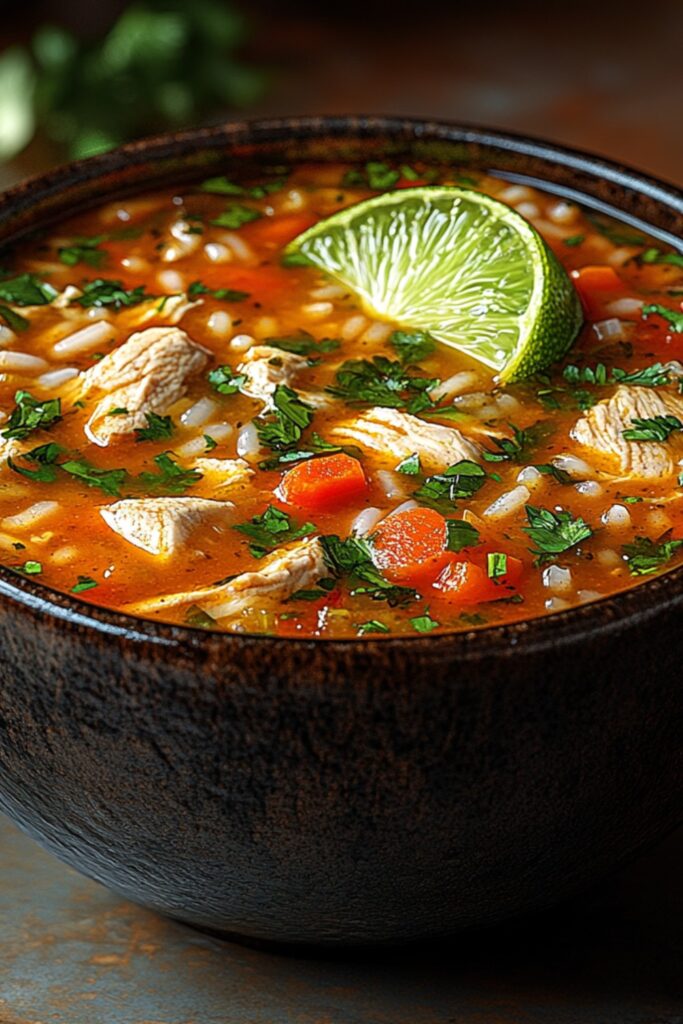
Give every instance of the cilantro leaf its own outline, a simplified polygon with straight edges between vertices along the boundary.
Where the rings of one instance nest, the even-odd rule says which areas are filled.
[[[37,447],[28,452],[22,454],[21,458],[37,465],[37,469],[31,469],[19,465],[10,457],[6,460],[12,470],[28,478],[38,482],[52,483],[57,479],[58,471],[56,460],[65,450],[59,445],[54,443],[49,443]]]
[[[642,311],[642,315],[644,319],[654,314],[666,320],[675,333],[683,333],[683,311],[672,310],[658,303],[643,305]]]
[[[314,458],[321,455],[345,452],[355,458],[360,456],[359,450],[352,446],[341,446],[332,444],[326,441],[318,434],[314,432],[308,441],[306,448],[297,448],[283,451],[275,457],[259,463],[259,468],[263,470],[271,470],[276,469],[283,465],[288,465]]]
[[[581,517],[574,518],[568,511],[554,511],[527,505],[526,510],[529,526],[524,528],[535,546],[531,551],[542,562],[552,560],[552,556],[566,551],[592,536],[592,530]]]
[[[78,575],[77,583],[70,589],[72,593],[78,594],[97,587],[98,585],[97,581],[88,576],[82,575]]]
[[[270,504],[262,514],[254,516],[247,522],[235,525],[233,528],[249,537],[252,542],[249,546],[249,550],[255,558],[261,558],[274,548],[282,544],[302,538],[315,532],[316,528],[313,523],[307,522],[298,527],[289,515]]]
[[[251,186],[243,186],[236,183],[224,176],[216,176],[206,180],[199,186],[201,191],[213,194],[223,195],[244,196],[255,199],[263,198],[282,189],[286,181],[286,177],[279,177],[267,182]]]
[[[47,429],[61,419],[61,399],[35,399],[29,392],[20,390],[15,393],[15,399],[16,405],[10,416],[6,427],[2,432],[2,437],[9,439],[16,439],[23,440],[33,431],[37,429]]]
[[[657,362],[640,370],[628,372],[616,367],[612,369],[612,380],[617,383],[630,384],[637,386],[648,387],[658,387],[666,384],[671,380],[669,371],[661,362]]]
[[[552,464],[535,464],[534,468],[542,474],[551,476],[559,483],[564,485],[573,483],[573,479],[568,472]]]
[[[105,251],[99,248],[100,243],[106,240],[108,236],[103,234],[91,238],[83,237],[74,239],[71,245],[58,248],[58,259],[67,266],[75,266],[81,263],[97,269],[101,267],[105,260],[107,255]]]
[[[563,240],[564,245],[570,247],[575,247],[581,245],[585,240],[585,235],[581,234],[576,234],[578,235],[571,236],[564,239]]]
[[[491,579],[498,579],[505,576],[507,572],[507,554],[499,552],[489,552],[487,555],[487,576]]]
[[[632,575],[647,575],[651,574],[671,560],[674,555],[683,545],[683,540],[673,540],[655,541],[643,536],[637,536],[633,542],[622,546],[622,552]]]
[[[494,462],[509,461],[520,462],[524,460],[530,449],[538,443],[538,430],[534,428],[520,429],[513,424],[509,424],[513,432],[513,438],[497,438],[492,436],[488,439],[494,443],[498,451],[483,450],[482,455],[485,461]]]
[[[464,520],[452,519],[446,520],[447,534],[447,550],[455,552],[459,551],[466,547],[475,546],[480,542],[480,538],[478,530],[471,524]]]
[[[675,252],[663,252],[656,248],[649,248],[638,257],[639,262],[645,264],[659,264],[672,265],[678,267],[683,267],[683,254]]]
[[[47,283],[41,280],[31,273],[23,273],[13,278],[0,280],[0,300],[15,305],[21,306],[42,305],[49,304],[58,294],[57,290]]]
[[[261,212],[257,210],[239,203],[234,203],[216,217],[210,221],[211,225],[232,230],[238,229],[243,225],[259,219],[263,216]]]
[[[27,575],[38,575],[42,573],[43,569],[42,562],[31,560],[27,560],[20,566],[15,567],[16,571],[20,572]]]
[[[410,623],[417,632],[422,633],[429,633],[440,626],[440,623],[433,619],[426,609],[423,615],[414,617],[410,619]]]
[[[242,301],[250,297],[250,293],[242,291],[225,288],[211,289],[198,280],[193,282],[189,285],[187,295],[192,298],[202,295],[209,295],[217,300],[233,302]]]
[[[486,473],[478,464],[468,460],[462,460],[440,473],[426,478],[422,485],[414,493],[414,497],[422,503],[442,511],[446,507],[449,511],[458,499],[469,498],[473,495],[482,487],[486,480]]]
[[[683,430],[683,423],[678,417],[671,415],[659,415],[651,418],[639,418],[633,417],[631,421],[635,426],[622,431],[623,439],[630,441],[655,441],[662,442],[667,440],[672,432]]]
[[[135,432],[137,441],[155,441],[169,438],[173,435],[175,428],[175,424],[170,416],[162,416],[152,412],[145,414],[148,426],[144,428],[138,428]]]
[[[285,385],[278,385],[273,394],[273,409],[267,421],[257,422],[257,432],[261,443],[275,451],[286,451],[296,445],[300,440],[304,430],[312,423],[313,415],[311,408],[302,401],[294,390]]]
[[[401,461],[395,468],[395,471],[407,475],[418,475],[421,471],[421,466],[419,454],[415,452]]]
[[[298,337],[266,338],[263,344],[305,357],[315,357],[335,351],[340,347],[340,340],[325,338],[318,342],[310,335],[304,334]]]
[[[203,475],[198,470],[185,470],[174,460],[171,453],[165,452],[154,457],[154,462],[158,468],[158,473],[146,471],[140,474],[137,479],[143,485],[157,491],[164,491],[170,494],[182,494],[190,487],[201,480]]]
[[[388,626],[379,620],[374,619],[361,624],[358,628],[357,632],[359,636],[370,634],[387,634],[391,632]]]
[[[144,284],[129,290],[125,289],[120,280],[102,279],[98,278],[83,285],[82,294],[71,300],[71,304],[78,304],[85,308],[110,306],[116,309],[132,306],[153,297],[145,293]]]
[[[373,564],[370,543],[360,538],[351,537],[342,540],[336,535],[320,537],[325,561],[334,577],[348,577],[352,588],[352,595],[364,595],[376,600],[386,600],[390,606],[402,605],[416,599],[416,593],[413,589],[390,583]]]
[[[329,393],[353,405],[371,405],[395,408],[404,408],[411,413],[417,413],[432,405],[428,392],[439,382],[435,379],[411,376],[400,362],[390,360],[383,356],[375,356],[371,361],[362,359],[345,361],[337,371],[335,385],[325,388]]]
[[[238,392],[246,380],[246,375],[242,374],[237,374],[228,364],[217,367],[208,373],[207,378],[214,390],[223,395],[232,395]]]
[[[121,468],[111,470],[101,469],[95,466],[85,459],[78,459],[74,460],[68,460],[60,464],[60,468],[90,487],[96,488],[113,497],[120,497],[121,488],[128,475],[126,470]]]
[[[8,306],[4,305],[0,305],[0,317],[9,328],[16,332],[21,332],[27,329],[30,325],[29,320],[17,313]]]
[[[403,366],[417,364],[422,360],[430,357],[436,351],[436,344],[429,334],[422,332],[409,333],[401,331],[394,331],[390,337],[389,342],[396,352]]]
[[[616,246],[642,246],[646,244],[646,240],[643,235],[632,232],[617,220],[604,214],[585,208],[584,213],[595,229]]]

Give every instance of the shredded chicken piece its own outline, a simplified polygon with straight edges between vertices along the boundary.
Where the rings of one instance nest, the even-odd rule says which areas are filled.
[[[159,498],[124,499],[100,510],[100,514],[110,528],[130,543],[154,555],[169,556],[185,544],[196,529],[201,528],[218,527],[232,520],[235,506],[230,502],[193,497],[163,497]]]
[[[128,311],[127,322],[132,326],[141,326],[151,321],[161,321],[166,324],[177,325],[184,315],[190,310],[203,304],[203,299],[190,300],[185,292],[158,297],[138,305]]]
[[[258,345],[249,349],[237,371],[247,377],[241,390],[246,394],[269,403],[272,395],[279,385],[291,385],[299,373],[308,368],[309,364],[305,358],[299,355],[265,345]]]
[[[297,542],[286,548],[279,549],[261,563],[257,571],[243,573],[227,583],[194,591],[173,594],[147,600],[128,606],[127,610],[135,614],[145,614],[194,603],[203,611],[216,620],[233,619],[243,611],[251,608],[277,605],[299,590],[313,585],[327,573],[322,546],[317,538]]]
[[[481,456],[480,448],[472,441],[466,438],[456,429],[432,423],[427,423],[415,416],[389,408],[376,407],[348,422],[336,426],[330,433],[336,437],[354,441],[363,448],[390,456],[398,461],[417,452],[425,468],[439,470],[462,460],[478,461]]]
[[[581,417],[571,431],[572,437],[580,444],[616,462],[617,471],[630,477],[650,480],[673,474],[677,469],[677,461],[683,453],[683,446],[680,435],[672,435],[666,442],[650,441],[629,441],[623,438],[623,431],[632,428],[634,418],[648,419],[660,416],[673,415],[683,420],[683,398],[671,393],[643,387],[621,385],[609,400],[597,404]]]
[[[196,460],[195,467],[205,477],[209,476],[211,484],[215,490],[222,490],[246,483],[255,473],[254,469],[243,459],[222,459],[202,457]]]
[[[160,414],[186,393],[188,379],[207,365],[209,357],[206,351],[190,339],[184,331],[171,327],[158,327],[135,333],[121,346],[112,352],[83,374],[79,381],[81,393],[86,394],[95,389],[107,393],[98,403],[85,428],[86,436],[98,446],[107,446],[112,440],[146,426],[146,414],[154,412]],[[109,415],[113,409],[126,409],[125,413]]]

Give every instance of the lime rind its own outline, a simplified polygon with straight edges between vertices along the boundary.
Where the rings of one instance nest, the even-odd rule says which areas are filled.
[[[496,371],[504,382],[519,379],[541,371],[564,354],[574,341],[582,321],[581,306],[567,273],[535,229],[516,211],[481,192],[450,186],[428,186],[385,193],[344,209],[317,224],[292,241],[284,255],[301,257],[354,291],[368,315],[410,328],[428,331],[434,338],[469,355]]]

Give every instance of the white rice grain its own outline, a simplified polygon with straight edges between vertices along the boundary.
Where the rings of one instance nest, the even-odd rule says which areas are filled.
[[[42,501],[34,504],[14,515],[7,517],[2,520],[2,526],[10,530],[14,530],[33,529],[37,524],[55,513],[60,507],[58,503],[54,501]]]
[[[440,400],[455,397],[475,388],[480,385],[480,378],[474,371],[461,371],[440,382],[430,393],[433,399]]]
[[[207,327],[212,333],[218,337],[225,337],[230,331],[233,325],[231,316],[227,311],[219,310],[211,313],[207,321]]]
[[[79,376],[79,370],[74,367],[61,367],[43,374],[37,378],[36,383],[47,389],[58,388],[69,381]]]
[[[204,425],[209,421],[219,408],[219,404],[210,397],[203,397],[194,403],[181,414],[180,419],[182,424],[186,427],[195,427]]]
[[[233,259],[233,252],[231,248],[224,244],[217,242],[211,242],[204,245],[204,254],[210,262],[220,264],[231,262]]]
[[[570,569],[562,567],[558,565],[550,565],[545,568],[542,573],[543,585],[554,593],[559,594],[566,594],[571,592],[574,588],[573,577]]]
[[[578,480],[590,478],[595,475],[595,470],[588,463],[576,456],[567,454],[557,456],[551,460],[555,467],[566,472],[573,478]]]
[[[530,492],[526,486],[520,485],[503,494],[498,498],[483,512],[483,516],[489,519],[498,519],[507,517],[522,509],[529,500],[530,496]]]
[[[251,422],[242,427],[238,432],[237,441],[237,454],[241,457],[247,459],[254,459],[260,453],[260,443],[255,424]]]
[[[2,350],[0,353],[0,373],[16,373],[30,375],[42,373],[48,370],[50,364],[45,360],[39,357],[27,353],[8,350]]]
[[[383,518],[385,514],[380,508],[370,507],[363,510],[356,516],[351,525],[351,533],[356,536],[361,537],[366,536],[370,534],[379,521]]]
[[[99,321],[64,337],[54,344],[52,351],[54,356],[58,358],[71,358],[75,355],[93,351],[115,339],[117,334],[116,330],[113,325],[105,321]]]
[[[389,324],[378,322],[374,322],[363,333],[361,340],[366,343],[380,345],[386,342],[394,328]]]
[[[342,286],[335,284],[327,284],[313,290],[309,293],[311,298],[315,300],[331,300],[343,298],[347,293],[346,289]]]
[[[320,320],[330,317],[334,311],[334,307],[331,302],[323,301],[306,304],[301,307],[301,311],[308,319],[315,320]]]
[[[615,317],[626,316],[640,313],[644,304],[643,300],[640,300],[628,297],[624,297],[606,304],[605,309],[610,315]]]
[[[169,293],[185,292],[185,278],[176,270],[168,269],[164,269],[157,274],[156,280],[160,287]]]
[[[356,339],[365,328],[368,322],[367,318],[360,314],[355,314],[343,323],[339,333],[343,341],[352,341]]]
[[[617,530],[629,527],[631,523],[631,516],[626,506],[615,503],[604,512],[601,517],[601,521],[606,527]]]
[[[229,344],[230,349],[235,352],[241,353],[245,352],[255,344],[255,339],[252,335],[244,334],[238,334],[232,338]]]
[[[387,498],[387,499],[392,500],[405,496],[405,491],[404,482],[400,475],[390,470],[378,470],[376,474],[376,479],[379,486]]]

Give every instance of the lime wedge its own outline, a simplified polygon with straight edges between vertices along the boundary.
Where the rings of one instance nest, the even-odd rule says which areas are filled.
[[[432,186],[388,192],[339,211],[296,237],[285,250],[285,261],[311,263],[350,289],[359,299],[367,315],[431,333],[434,338],[461,351],[495,370],[503,381],[521,379],[544,369],[564,354],[575,340],[582,322],[581,306],[569,277],[536,230],[523,217],[504,204],[477,191],[449,186]]]

